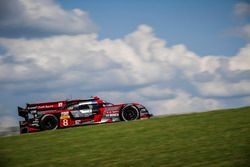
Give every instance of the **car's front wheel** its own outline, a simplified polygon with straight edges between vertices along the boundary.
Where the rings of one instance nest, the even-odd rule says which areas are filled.
[[[139,117],[139,110],[133,105],[129,105],[125,106],[123,109],[122,107],[121,114],[121,119],[125,121],[129,121],[138,119]]]
[[[50,130],[57,129],[58,127],[58,120],[56,116],[49,114],[50,115],[45,115],[41,118],[40,123],[40,129],[43,130]]]

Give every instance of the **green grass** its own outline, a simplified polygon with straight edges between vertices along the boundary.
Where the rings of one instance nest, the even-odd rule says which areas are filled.
[[[23,166],[27,167],[32,166],[75,166],[122,166],[126,167],[131,166],[166,166],[175,167],[180,166],[191,167],[233,167],[245,167],[250,166],[250,107],[225,110],[210,112],[172,116],[127,122],[70,128],[61,130],[51,131],[0,138],[0,166]]]

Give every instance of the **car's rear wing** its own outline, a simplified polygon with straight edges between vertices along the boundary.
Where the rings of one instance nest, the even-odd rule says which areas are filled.
[[[26,121],[28,118],[28,110],[27,110],[23,108],[18,106],[18,115],[24,118],[25,118]]]

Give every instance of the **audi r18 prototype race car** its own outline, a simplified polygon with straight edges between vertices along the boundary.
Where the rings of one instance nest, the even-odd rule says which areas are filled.
[[[106,123],[122,121],[129,121],[139,119],[144,119],[149,118],[152,116],[144,106],[138,103],[113,104],[100,99],[99,97],[91,97],[93,98],[86,99],[68,100],[39,103],[26,104],[26,108],[18,107],[18,115],[24,118],[24,121],[19,121],[20,129],[20,133],[28,133],[61,128],[83,125]]]

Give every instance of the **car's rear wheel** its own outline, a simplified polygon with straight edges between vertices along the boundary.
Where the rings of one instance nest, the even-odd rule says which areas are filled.
[[[28,133],[28,128],[24,127],[25,128],[20,128],[20,132],[21,134]]]
[[[122,107],[121,114],[121,119],[125,121],[129,121],[138,119],[139,117],[139,112],[137,108],[133,105],[129,105],[125,106],[123,109]]]
[[[58,120],[56,116],[49,114],[50,115],[45,115],[41,118],[40,122],[40,126],[41,130],[50,130],[57,129],[58,127]]]

